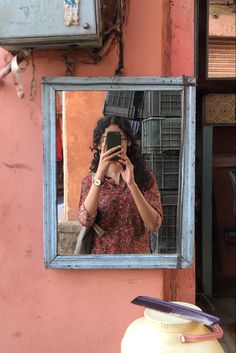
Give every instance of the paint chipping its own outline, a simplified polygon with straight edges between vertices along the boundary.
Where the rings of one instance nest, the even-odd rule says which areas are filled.
[[[22,338],[20,337],[24,334],[21,332],[16,332],[11,335],[16,338]]]
[[[21,163],[15,163],[11,164],[3,162],[5,163],[3,163],[7,168],[14,169],[23,169],[32,171],[32,168],[29,166],[25,164]]]

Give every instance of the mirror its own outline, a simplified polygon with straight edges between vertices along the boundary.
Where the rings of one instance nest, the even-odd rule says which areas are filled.
[[[44,232],[45,266],[51,268],[171,268],[191,266],[193,257],[194,215],[194,184],[195,118],[195,83],[193,79],[184,77],[163,78],[159,77],[127,78],[77,78],[60,77],[56,78],[44,78],[43,83],[44,147]],[[73,256],[80,227],[77,214],[82,177],[88,174],[93,154],[91,150],[93,130],[99,117],[109,115],[123,116],[129,120],[136,141],[140,148],[148,169],[154,172],[161,195],[164,218],[160,231],[150,232],[150,254],[106,254]]]

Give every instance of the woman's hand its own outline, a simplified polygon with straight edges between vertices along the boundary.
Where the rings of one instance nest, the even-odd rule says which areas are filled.
[[[108,170],[111,163],[113,163],[115,162],[111,160],[115,157],[120,156],[121,152],[121,146],[117,146],[112,148],[108,150],[106,150],[106,143],[104,142],[101,147],[100,158],[99,163],[96,174],[97,177],[103,179],[105,176]]]
[[[125,153],[122,151],[120,155],[120,158],[118,162],[117,163],[117,167],[118,167],[122,177],[125,182],[128,186],[135,184],[134,173],[134,167],[133,165]]]

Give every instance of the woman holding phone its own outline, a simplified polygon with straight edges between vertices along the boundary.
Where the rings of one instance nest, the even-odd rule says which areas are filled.
[[[94,153],[90,168],[91,172],[82,180],[81,191],[78,214],[79,221],[84,226],[90,226],[94,225],[95,230],[93,239],[92,254],[133,254],[137,253],[141,254],[150,253],[150,243],[149,245],[150,232],[159,229],[162,222],[162,208],[160,200],[160,195],[154,175],[150,172],[146,170],[144,160],[140,150],[134,138],[130,124],[128,119],[115,116],[109,116],[99,120],[93,134],[93,144],[92,148]]]

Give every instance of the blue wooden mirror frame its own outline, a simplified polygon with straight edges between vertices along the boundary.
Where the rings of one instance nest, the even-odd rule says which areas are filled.
[[[196,87],[194,78],[185,77],[153,77],[86,77],[82,78],[72,77],[44,77],[42,84],[43,128],[44,192],[44,263],[46,268],[63,269],[93,269],[116,268],[122,269],[133,268],[139,269],[150,268],[186,268],[191,266],[193,262],[194,246],[194,215],[195,193],[195,102]],[[142,91],[149,90],[163,90],[178,91],[182,93],[183,114],[182,133],[182,156],[180,164],[179,205],[177,215],[178,220],[177,249],[176,254],[114,255],[57,256],[57,225],[56,182],[56,103],[55,99],[56,91],[79,91],[81,90],[138,90]]]

